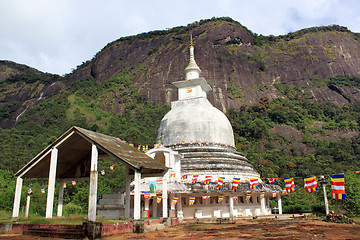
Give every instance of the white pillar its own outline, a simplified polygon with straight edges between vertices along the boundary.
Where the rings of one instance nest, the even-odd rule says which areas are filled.
[[[96,221],[96,215],[97,195],[97,191],[98,173],[97,169],[98,161],[98,152],[97,148],[95,144],[92,144],[91,158],[90,173],[90,179],[89,194],[88,215],[88,220],[94,222]]]
[[[58,203],[57,216],[60,217],[62,216],[63,208],[63,204],[64,188],[64,180],[61,180],[60,182],[58,198]]]
[[[230,207],[230,217],[234,217],[234,201],[233,196],[230,196],[230,202],[229,200],[230,205],[229,203]]]
[[[145,209],[144,214],[146,210],[146,212],[147,214],[142,217],[149,217],[149,204],[150,206],[149,202],[150,204],[150,199],[148,198],[146,198],[144,204],[144,211]]]
[[[134,219],[140,219],[141,217],[141,200],[140,189],[140,185],[141,173],[137,170],[135,170],[134,183]]]
[[[282,202],[280,193],[276,195],[278,195],[278,208],[279,214],[282,214]]]
[[[127,167],[126,170],[126,183],[125,190],[126,194],[125,201],[125,218],[128,219],[130,218],[131,199],[130,190],[131,176],[129,174],[129,167]]]
[[[53,214],[54,196],[55,187],[56,173],[57,165],[58,153],[58,149],[54,147],[51,152],[50,166],[49,173],[48,185],[47,194],[46,213],[46,218],[52,218]]]
[[[25,211],[25,218],[28,218],[30,203],[31,195],[27,194],[27,199]]]
[[[162,181],[162,204],[163,218],[167,218],[168,216],[168,190],[167,186],[168,180],[168,172],[165,174],[164,175]]]
[[[264,215],[266,214],[265,209],[265,197],[264,197],[260,199],[260,206],[261,214]]]
[[[183,218],[182,202],[182,197],[180,194],[179,197],[177,205],[177,217],[181,219]]]
[[[152,202],[153,212],[152,217],[157,217],[157,210],[158,206],[157,201],[157,196],[154,196]]]
[[[19,210],[20,206],[21,194],[23,179],[21,177],[17,177],[15,193],[14,199],[13,212],[12,217],[14,218],[18,218],[19,216]]]
[[[325,176],[322,176],[321,175],[320,180],[324,182],[322,183],[324,195],[324,201],[325,205],[326,215],[330,214],[329,213],[329,208],[327,196],[326,185],[326,183],[324,179],[323,181],[324,177]]]

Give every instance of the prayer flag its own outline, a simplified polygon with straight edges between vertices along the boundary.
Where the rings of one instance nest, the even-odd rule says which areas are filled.
[[[287,190],[285,189],[283,189],[283,194],[288,194]]]
[[[175,178],[176,174],[175,171],[171,171],[171,173],[170,178],[174,178],[173,177]]]
[[[110,167],[111,172],[112,170],[113,172],[114,167],[112,164]]]
[[[64,182],[63,187],[64,188],[68,187],[66,186],[66,182]]]
[[[189,199],[189,205],[193,205],[195,201],[195,197],[194,196],[190,196]]]
[[[197,183],[197,178],[198,180],[199,175],[195,174],[193,176],[192,183]]]
[[[141,149],[141,145],[138,145],[138,149],[140,152]]]
[[[142,151],[145,152],[145,145],[142,145]]]
[[[308,193],[313,192],[318,190],[316,176],[312,176],[308,177],[305,177],[304,180],[304,186],[306,189],[306,190]]]
[[[295,191],[296,189],[293,178],[284,178],[285,184],[285,188],[288,193]]]
[[[250,200],[251,196],[251,193],[247,193],[246,198],[246,200]]]
[[[101,171],[101,175],[105,175],[105,170],[103,168]]]
[[[31,187],[29,190],[28,188],[27,195],[30,196],[33,194]]]
[[[157,196],[157,203],[160,203],[162,199],[162,196]]]
[[[45,193],[45,189],[43,188],[41,188],[41,193],[45,194],[43,193]]]
[[[225,196],[221,195],[218,197],[218,203],[221,203],[223,201],[224,197]]]
[[[261,191],[260,196],[261,199],[265,197],[265,191]]]
[[[236,192],[238,185],[240,181],[240,178],[233,178],[232,189],[232,190]]]
[[[209,196],[202,196],[203,199],[209,199],[211,197]]]
[[[258,187],[258,178],[250,178],[250,188],[253,189],[257,189]]]
[[[232,197],[233,201],[235,201],[239,198],[237,197],[239,196],[235,195]]]
[[[133,147],[134,147],[134,144],[133,143],[129,143],[130,146]]]
[[[172,200],[172,205],[176,205],[177,202],[179,198],[178,196],[174,196]]]
[[[144,195],[145,200],[146,199],[150,199],[151,197],[150,192],[145,192]]]
[[[330,175],[331,177],[331,183],[332,195],[333,199],[345,199],[345,185],[344,174],[336,174],[334,175]]]
[[[182,180],[187,179],[188,175],[189,174],[183,174],[181,178]]]
[[[146,145],[145,150],[146,153],[148,150],[148,145]]]
[[[73,186],[76,185],[76,181],[72,181],[72,184]]]
[[[205,176],[204,184],[210,184],[211,182],[212,176]]]
[[[273,189],[272,192],[272,196],[273,198],[276,197],[276,189]]]
[[[218,190],[221,190],[223,183],[225,179],[225,177],[218,177],[218,185],[217,186]]]
[[[268,178],[269,183],[271,184],[276,183],[276,181],[279,179],[277,178]]]

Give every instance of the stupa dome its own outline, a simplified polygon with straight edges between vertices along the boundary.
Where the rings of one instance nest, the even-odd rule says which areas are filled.
[[[163,118],[158,129],[157,141],[160,140],[163,145],[172,145],[177,143],[179,144],[183,142],[188,143],[193,142],[195,143],[200,142],[204,143],[206,142],[234,146],[234,139],[233,130],[231,125],[225,114],[218,109],[212,106],[210,102],[204,97],[196,97],[198,98],[183,99],[178,101],[172,102],[172,108]]]

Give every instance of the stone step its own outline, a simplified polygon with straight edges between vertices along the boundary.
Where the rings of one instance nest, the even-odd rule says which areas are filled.
[[[106,205],[122,204],[122,205],[124,204],[124,200],[122,199],[113,198],[109,198],[105,199],[103,198],[99,200],[99,204]]]

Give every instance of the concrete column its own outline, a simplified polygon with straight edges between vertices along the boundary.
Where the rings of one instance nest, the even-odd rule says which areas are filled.
[[[182,203],[182,197],[180,194],[179,197],[177,205],[177,217],[181,219],[183,218],[183,214]]]
[[[154,196],[152,202],[153,211],[151,212],[153,213],[152,216],[153,217],[157,217],[157,210],[158,206],[157,201],[157,196]]]
[[[13,211],[12,218],[18,218],[19,216],[19,210],[20,206],[21,194],[23,179],[21,177],[17,177],[15,193],[14,200]]]
[[[163,176],[162,183],[162,208],[163,218],[167,218],[168,216],[168,187],[167,189],[168,177],[169,171]]]
[[[266,214],[265,207],[265,197],[264,197],[260,199],[260,206],[261,214],[264,215]]]
[[[269,197],[266,197],[266,205],[269,209],[270,207],[270,201]]]
[[[30,203],[31,196],[27,194],[27,199],[25,211],[25,218],[28,218],[29,211]]]
[[[64,188],[64,180],[61,180],[60,183],[58,197],[58,203],[57,216],[60,217],[62,216],[63,208],[63,204]]]
[[[145,198],[144,206],[144,210],[148,213],[149,213],[149,210],[150,200],[148,197],[146,200]],[[149,215],[150,214],[147,214],[142,217],[148,217]]]
[[[279,194],[277,194],[278,198],[278,208],[279,214],[282,214],[282,204],[281,195]]]
[[[230,217],[234,217],[234,203],[233,196],[230,196],[229,202],[230,210]]]
[[[131,176],[129,174],[129,167],[127,167],[126,170],[126,183],[125,190],[126,194],[125,199],[125,218],[129,219],[130,217],[131,199],[130,190]]]
[[[97,169],[98,161],[98,152],[97,148],[95,144],[92,144],[91,158],[90,173],[89,195],[88,214],[88,221],[95,222],[96,222],[96,215],[97,197],[97,193],[98,173]]]
[[[135,170],[134,183],[134,219],[136,220],[141,218],[141,200],[140,189],[140,185],[141,173],[137,170]]]
[[[47,194],[46,213],[46,218],[52,218],[53,214],[54,196],[55,187],[56,173],[57,165],[58,153],[58,149],[54,147],[51,152],[50,166],[49,173],[48,185]]]

